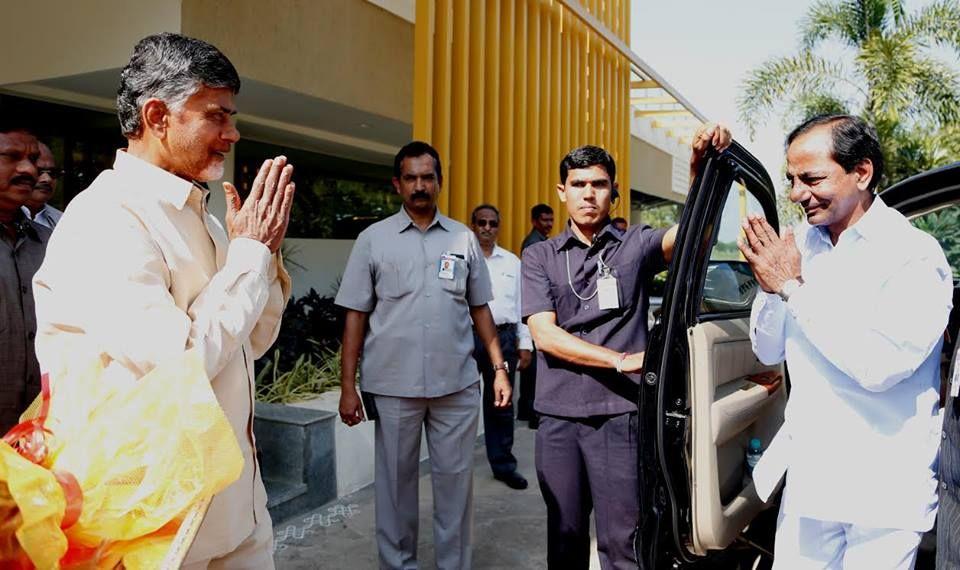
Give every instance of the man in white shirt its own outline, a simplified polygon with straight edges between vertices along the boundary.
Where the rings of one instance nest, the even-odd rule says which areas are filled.
[[[492,205],[485,204],[475,207],[471,215],[471,228],[476,235],[489,272],[494,298],[489,304],[496,326],[501,350],[509,368],[508,375],[512,382],[515,369],[524,370],[529,366],[532,359],[532,343],[528,327],[521,322],[520,311],[521,263],[518,257],[497,245],[500,222],[500,212]],[[475,335],[474,357],[484,382],[483,397],[484,433],[487,455],[494,477],[514,489],[522,490],[528,487],[528,481],[517,472],[517,459],[512,453],[514,434],[514,408],[512,403],[506,407],[494,407],[493,384],[495,374],[480,338]]]
[[[767,500],[786,471],[787,475],[776,536],[775,568],[793,570],[811,568],[912,568],[921,535],[933,526],[937,504],[935,465],[940,439],[939,368],[942,339],[952,301],[952,274],[939,244],[873,194],[883,171],[883,159],[874,129],[855,116],[818,116],[797,127],[787,138],[787,179],[791,185],[790,200],[804,208],[807,222],[794,234],[789,228],[779,237],[764,219],[752,215],[745,223],[740,248],[763,290],[755,300],[751,320],[751,338],[756,356],[767,365],[787,361],[792,385],[783,426],[753,471],[759,496]]]
[[[61,177],[63,171],[56,167],[55,158],[50,148],[46,144],[39,142],[40,155],[37,163],[38,177],[33,190],[22,208],[24,214],[36,223],[53,230],[62,215],[61,211],[47,204],[54,194],[57,179]]]
[[[45,260],[34,280],[38,322],[37,353],[43,371],[57,371],[64,365],[85,366],[96,357],[106,360],[104,380],[130,384],[163,362],[193,348],[202,356],[213,390],[237,437],[245,465],[239,479],[214,498],[182,568],[273,569],[272,527],[254,444],[253,427],[254,378],[252,362],[266,351],[277,335],[291,284],[278,256],[293,199],[292,167],[281,157],[264,162],[244,203],[232,184],[225,182],[227,231],[206,209],[207,190],[200,184],[224,176],[224,157],[240,137],[233,120],[240,77],[231,62],[211,44],[176,34],[164,33],[141,39],[121,75],[117,104],[121,128],[129,148],[117,151],[116,162],[72,201],[49,245]]]

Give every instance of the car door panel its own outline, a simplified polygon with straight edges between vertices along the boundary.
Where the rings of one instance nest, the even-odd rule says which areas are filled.
[[[755,375],[772,371],[780,371],[780,366],[765,366],[758,361],[753,353],[749,337],[747,318],[728,321],[713,321],[699,324],[689,329],[691,368],[697,381],[690,386],[691,394],[698,394],[702,389],[707,397],[703,401],[708,407],[712,438],[709,442],[721,446],[766,413],[766,407],[773,403],[780,388],[772,393],[767,387],[751,379]]]
[[[772,391],[766,386],[751,380],[752,376],[768,372],[780,372],[780,366],[764,366],[753,355],[749,334],[749,320],[745,318],[700,323],[689,329],[691,382],[690,387],[692,418],[691,455],[693,528],[691,550],[697,555],[705,555],[708,551],[727,547],[765,506],[757,496],[744,468],[745,451],[751,438],[756,437],[769,442],[782,422],[786,396],[783,384],[778,384]]]
[[[757,283],[735,246],[739,222],[730,220],[739,191],[740,217],[746,212],[747,194],[758,209],[778,228],[775,195],[770,179],[757,160],[736,143],[721,156],[710,156],[694,183],[681,216],[674,255],[665,290],[661,321],[651,333],[640,398],[640,459],[642,512],[637,543],[642,568],[680,567],[701,561],[730,544],[764,507],[745,472],[745,455],[750,439],[758,436],[766,445],[782,423],[787,391],[781,368],[762,365],[753,354],[749,334],[749,313]]]

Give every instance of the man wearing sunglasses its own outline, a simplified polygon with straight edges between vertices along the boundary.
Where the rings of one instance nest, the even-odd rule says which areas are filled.
[[[50,148],[42,142],[39,145],[40,154],[37,164],[38,175],[33,190],[22,208],[24,213],[34,222],[52,230],[56,225],[62,215],[61,211],[49,205],[48,202],[52,197],[55,191],[57,179],[62,176],[63,171],[57,168],[54,156]]]
[[[530,365],[532,344],[529,331],[520,319],[520,259],[510,252],[497,245],[501,215],[495,206],[484,204],[474,208],[471,217],[471,228],[476,235],[489,272],[494,298],[489,305],[496,327],[503,358],[508,364],[512,384],[512,371],[518,368],[522,370]],[[493,384],[496,375],[482,340],[475,335],[474,357],[483,379],[483,405],[484,435],[487,455],[494,477],[514,489],[521,490],[527,488],[528,481],[517,472],[517,461],[512,452],[514,429],[514,409],[512,402],[505,407],[494,407]]]

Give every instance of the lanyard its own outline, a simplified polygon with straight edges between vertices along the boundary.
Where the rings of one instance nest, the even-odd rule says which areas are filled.
[[[595,297],[599,292],[599,283],[597,284],[593,293],[586,297],[580,295],[575,288],[572,282],[572,277],[570,268],[569,253],[569,249],[565,250],[566,263],[566,267],[569,287],[576,297],[582,301],[587,301]],[[610,274],[610,269],[603,260],[603,252],[602,249],[598,252],[598,259],[597,263],[598,267],[598,278],[604,278]]]

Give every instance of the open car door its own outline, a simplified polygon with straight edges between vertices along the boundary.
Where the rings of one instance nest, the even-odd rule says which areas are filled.
[[[761,213],[779,230],[774,185],[758,161],[735,142],[725,153],[710,155],[694,182],[682,214],[659,322],[651,330],[639,404],[641,517],[636,546],[642,569],[677,568],[702,562],[717,551],[727,548],[766,506],[757,496],[744,459],[751,440],[756,437],[765,449],[783,421],[787,390],[781,366],[768,367],[756,360],[749,336],[750,309],[759,287],[748,264],[741,257],[737,245],[741,220],[749,213]]]

